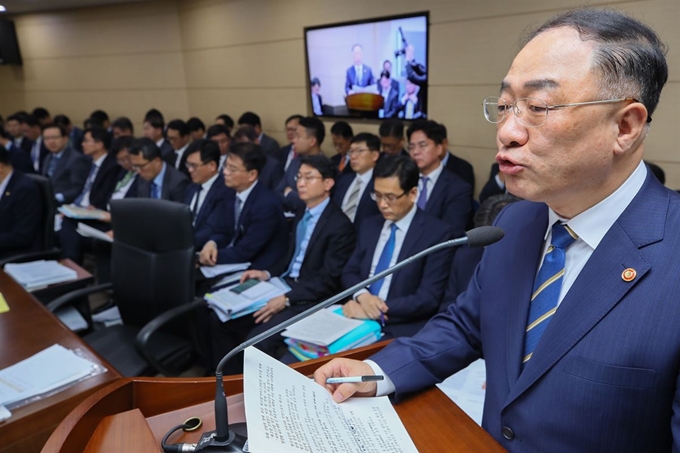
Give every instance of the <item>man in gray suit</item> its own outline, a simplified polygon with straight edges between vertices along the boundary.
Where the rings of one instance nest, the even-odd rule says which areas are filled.
[[[68,136],[64,128],[55,124],[48,124],[43,130],[42,136],[43,142],[49,153],[44,159],[41,173],[48,177],[51,183],[58,204],[68,204],[73,202],[81,192],[88,178],[91,167],[91,159],[73,150],[68,144]]]
[[[133,141],[130,147],[129,152],[132,168],[142,177],[138,179],[138,197],[161,199],[179,202],[184,202],[186,190],[190,182],[186,176],[173,168],[162,160],[160,150],[150,138],[141,138]]]

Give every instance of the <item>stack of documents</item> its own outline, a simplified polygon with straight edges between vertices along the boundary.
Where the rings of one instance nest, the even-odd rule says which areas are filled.
[[[107,242],[113,242],[113,239],[104,232],[90,226],[86,224],[79,222],[76,230],[81,236],[85,237],[89,237],[101,240]]]
[[[40,395],[46,394],[58,388],[66,386],[86,377],[95,374],[97,366],[92,362],[77,355],[72,351],[67,349],[60,345],[56,344],[22,361],[0,371],[0,405],[10,405]]]
[[[108,215],[107,211],[97,209],[93,209],[83,208],[79,206],[70,204],[72,205],[64,205],[59,207],[58,210],[60,212],[65,216],[69,218],[81,220],[100,220]]]
[[[378,322],[371,320],[360,320],[348,318],[342,315],[342,308],[337,306],[322,310],[296,323],[280,334],[288,338],[285,341],[288,346],[289,351],[301,361],[317,358],[371,344],[381,339],[381,328]]]
[[[4,271],[27,290],[31,290],[47,286],[53,284],[60,283],[77,279],[77,272],[55,261],[38,260],[33,262],[17,264],[10,263],[5,265]]]
[[[268,281],[249,280],[243,283],[230,286],[219,290],[213,293],[206,294],[205,299],[210,307],[215,311],[221,321],[224,322],[252,313],[263,307],[271,299],[278,296],[283,295],[290,291],[290,287],[282,280],[278,278],[273,278]]]

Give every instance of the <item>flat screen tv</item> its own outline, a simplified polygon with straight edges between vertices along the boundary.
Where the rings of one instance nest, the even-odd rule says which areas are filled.
[[[337,118],[400,118],[406,120],[428,118],[428,72],[429,12],[421,12],[405,15],[371,19],[305,28],[305,43],[307,63],[308,100],[311,113],[317,116]]]

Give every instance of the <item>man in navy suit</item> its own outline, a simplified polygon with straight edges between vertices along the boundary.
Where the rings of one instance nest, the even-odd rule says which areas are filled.
[[[131,144],[129,151],[132,168],[138,173],[137,184],[137,196],[141,198],[153,198],[181,202],[185,201],[186,190],[190,182],[187,177],[162,160],[160,150],[152,140],[148,138],[135,139]]]
[[[194,237],[197,250],[201,250],[205,244],[214,233],[210,225],[211,220],[225,215],[226,208],[226,199],[229,193],[233,191],[225,186],[223,175],[218,172],[220,153],[218,144],[211,140],[200,139],[193,142],[186,151],[187,158],[186,163],[192,182],[187,190],[185,201],[190,207],[193,215]]]
[[[220,156],[218,168],[218,172],[222,173],[232,140],[231,138],[229,129],[222,125],[216,124],[209,127],[207,131],[207,139],[211,140],[217,144],[220,152]]]
[[[49,124],[43,130],[42,140],[49,152],[42,164],[42,174],[49,178],[56,199],[59,204],[69,204],[75,201],[85,185],[91,168],[91,159],[77,152],[68,146],[68,137],[63,128],[54,124]]]
[[[24,115],[20,117],[22,131],[23,129],[24,139],[21,146],[26,146],[30,143],[30,147],[29,152],[36,172],[44,173],[42,165],[45,161],[46,156],[50,153],[43,139],[42,133],[44,128],[40,124],[37,119],[29,115]]]
[[[439,123],[443,133],[444,137],[442,144],[443,146],[441,159],[445,169],[452,172],[457,175],[470,185],[470,186],[474,191],[475,185],[475,177],[473,167],[469,162],[457,156],[450,152],[448,135],[446,126],[442,123]]]
[[[7,118],[5,127],[15,147],[20,149],[30,155],[32,144],[30,140],[24,137],[22,125],[22,117],[28,115],[17,112]]]
[[[358,228],[364,220],[380,213],[376,202],[371,198],[374,187],[374,169],[379,158],[380,139],[371,133],[360,133],[351,139],[349,152],[350,163],[353,173],[340,177],[332,199],[354,224]]]
[[[285,122],[285,126],[286,136],[289,144],[280,148],[276,158],[282,163],[284,173],[286,171],[291,162],[297,155],[294,148],[294,141],[298,125],[303,116],[298,114],[295,114],[288,117]]]
[[[384,118],[391,118],[396,117],[400,108],[398,84],[397,84],[396,89],[389,71],[385,70],[380,73],[380,80],[378,84],[378,90],[380,94],[384,98],[383,115]]]
[[[14,144],[16,143],[12,140],[11,135],[3,130],[0,130],[0,143],[9,153],[10,162],[15,170],[25,173],[36,173],[30,158],[30,154]]]
[[[380,136],[382,156],[390,155],[394,156],[399,155],[409,156],[409,152],[405,150],[404,127],[404,123],[400,120],[395,118],[393,119],[387,119],[380,124],[379,131],[379,136]]]
[[[415,203],[418,191],[418,168],[410,158],[402,156],[383,158],[374,168],[375,188],[373,194],[382,215],[370,217],[362,225],[356,249],[345,266],[342,276],[342,286],[348,288],[396,263],[440,242],[451,239],[451,229],[443,222],[430,216],[418,208]],[[417,261],[363,290],[358,291],[342,308],[346,317],[384,321],[383,333],[385,339],[413,335],[436,313],[446,285],[452,253],[450,249],[434,253],[422,260]]]
[[[171,159],[175,155],[175,151],[172,145],[164,136],[165,123],[162,116],[152,113],[146,117],[143,123],[143,136],[152,140],[159,149],[163,160]]]
[[[370,67],[364,64],[363,63],[363,47],[357,43],[352,46],[353,65],[347,69],[346,74],[345,90],[346,94],[354,94],[354,87],[364,87],[375,84],[375,80]]]
[[[260,116],[252,112],[244,112],[238,120],[238,126],[249,126],[254,128],[258,137],[258,143],[267,156],[277,157],[280,147],[277,141],[263,132]]]
[[[336,167],[338,176],[339,177],[344,175],[353,173],[350,163],[350,158],[348,153],[351,141],[354,134],[350,125],[344,121],[338,121],[333,124],[330,131],[333,145],[337,153],[331,157],[331,160]]]
[[[420,176],[417,205],[427,213],[449,224],[455,236],[462,236],[471,217],[472,201],[472,187],[455,174],[444,170],[441,159],[444,149],[444,133],[442,127],[437,123],[431,120],[421,120],[411,124],[407,131],[411,156],[419,168]]]
[[[78,127],[72,124],[70,118],[63,114],[55,115],[54,123],[62,126],[66,131],[69,137],[69,146],[70,146],[77,151],[83,152],[82,143],[84,136],[84,131]]]
[[[190,137],[189,128],[183,120],[177,119],[169,122],[167,126],[166,136],[168,142],[172,145],[173,153],[164,156],[164,160],[170,165],[178,171],[189,177],[189,173],[186,164],[186,151],[189,145]]]
[[[258,179],[263,184],[270,190],[275,190],[282,178],[284,173],[283,168],[279,160],[273,154],[266,154],[266,160],[265,165],[261,172]],[[234,136],[234,143],[239,143],[248,142],[260,145],[259,138],[256,130],[252,126],[244,125],[239,127]]]
[[[0,145],[0,260],[17,254],[34,250],[41,242],[39,237],[43,220],[43,207],[41,197],[37,185],[21,172],[15,171],[11,163],[9,152],[4,147]]]
[[[482,426],[509,452],[581,451],[680,451],[680,391],[678,384],[680,365],[679,294],[680,195],[663,187],[641,162],[650,120],[668,76],[664,45],[650,27],[613,10],[582,9],[559,14],[532,33],[501,84],[500,97],[485,98],[485,117],[497,126],[498,162],[509,192],[528,200],[512,204],[501,213],[495,223],[506,231],[503,241],[487,247],[467,291],[412,339],[396,341],[373,357],[373,363],[335,362],[315,373],[318,382],[331,375],[386,374],[379,390],[375,385],[346,385],[334,389],[337,402],[358,391],[365,395],[395,392],[397,397],[429,386],[484,356],[488,375]]]
[[[229,264],[250,262],[254,269],[269,269],[281,260],[288,247],[288,229],[278,197],[257,180],[266,160],[266,156],[258,145],[250,143],[239,143],[231,148],[224,170],[225,185],[235,190],[227,198],[227,209],[222,218],[217,220],[222,224],[216,226],[215,233],[200,252],[199,260],[202,265],[212,266],[218,264]],[[225,225],[230,234],[224,234]]]
[[[273,266],[265,270],[247,270],[241,278],[242,282],[249,279],[268,280],[273,276],[280,276],[292,289],[284,295],[269,300],[266,305],[252,315],[235,319],[224,325],[214,316],[212,321],[217,321],[211,332],[218,332],[223,346],[212,352],[216,361],[243,340],[241,333],[250,338],[300,313],[315,304],[335,294],[340,288],[340,274],[355,246],[356,234],[351,223],[338,207],[329,201],[336,171],[332,162],[324,154],[302,157],[297,181],[298,191],[306,206],[305,213],[296,218],[293,237],[285,257]],[[278,348],[284,345],[282,336],[278,335],[258,343],[258,348],[276,357]],[[232,362],[243,364],[236,357]],[[232,368],[229,373],[241,370]]]

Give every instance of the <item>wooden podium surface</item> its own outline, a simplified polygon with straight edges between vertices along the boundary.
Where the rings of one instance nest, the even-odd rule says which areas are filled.
[[[214,430],[214,400],[215,384],[213,378],[183,379],[157,378],[129,378],[118,380],[87,398],[59,425],[43,449],[43,453],[74,453],[121,452],[126,451],[161,452],[161,440],[167,431],[190,417],[200,416],[204,425],[194,433],[177,432],[170,438],[169,443],[187,442],[196,443],[202,432]],[[503,448],[437,388],[432,387],[394,406],[419,451],[424,452],[504,452]],[[229,422],[234,423],[244,421],[242,376],[227,376],[224,381],[229,404]],[[377,344],[340,354],[363,360],[384,345]],[[311,375],[315,369],[329,359],[320,359],[295,365],[296,369],[306,375]]]
[[[122,377],[114,369],[93,351],[75,334],[65,326],[40,303],[4,272],[0,270],[0,290],[9,307],[9,311],[0,314],[0,370],[27,358],[56,343],[70,349],[80,349],[88,359],[105,367],[109,371],[87,379],[52,396],[12,410],[12,417],[0,424],[0,453],[18,452],[25,453],[38,452],[57,425],[83,400],[101,387]]]

